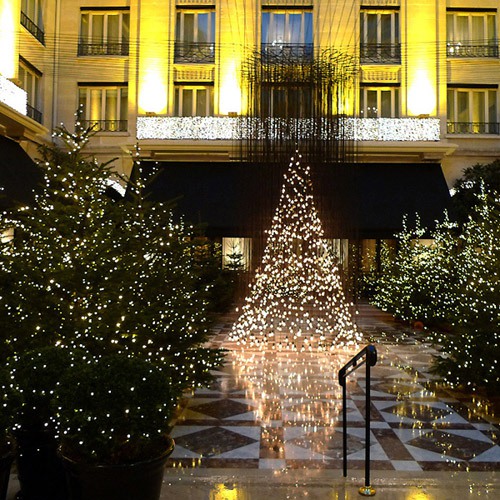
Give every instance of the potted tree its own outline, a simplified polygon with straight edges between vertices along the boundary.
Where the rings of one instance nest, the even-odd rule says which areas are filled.
[[[9,372],[5,369],[0,367],[0,500],[5,500],[7,491],[10,473],[11,465],[14,458],[14,451],[13,440],[11,434],[11,429],[13,424],[12,413],[12,407],[15,403],[17,395],[13,388]]]
[[[67,473],[70,499],[79,500],[158,500],[162,483],[164,465],[174,446],[173,440],[168,436],[168,422],[177,403],[179,391],[166,371],[145,360],[114,353],[70,370],[62,380],[57,392],[61,433],[61,453]]]
[[[10,405],[14,422],[13,432],[17,444],[16,451],[16,460],[21,491],[19,496],[26,499],[63,500],[67,498],[65,476],[61,461],[57,454],[58,442],[57,438],[58,426],[54,403],[55,392],[61,377],[74,363],[83,359],[84,353],[54,346],[48,346],[13,357],[8,361],[12,382],[18,395],[16,403]]]

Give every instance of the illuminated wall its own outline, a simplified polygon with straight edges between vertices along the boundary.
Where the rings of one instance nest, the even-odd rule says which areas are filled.
[[[0,46],[2,53],[0,59],[0,75],[9,78],[14,78],[17,76],[18,56],[18,36],[20,17],[20,0],[0,0]]]

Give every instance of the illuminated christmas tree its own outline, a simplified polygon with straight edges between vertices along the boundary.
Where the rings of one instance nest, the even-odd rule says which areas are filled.
[[[271,342],[279,349],[288,348],[296,349],[329,348],[358,343],[362,337],[353,323],[349,305],[346,301],[337,264],[333,255],[325,240],[321,222],[314,202],[310,168],[301,164],[301,155],[297,154],[291,161],[284,177],[279,203],[274,215],[260,269],[256,274],[250,293],[243,307],[242,313],[232,329],[231,338],[240,343],[257,346]]]

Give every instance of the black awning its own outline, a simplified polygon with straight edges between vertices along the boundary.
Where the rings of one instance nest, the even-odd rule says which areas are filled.
[[[164,201],[176,199],[177,211],[190,223],[206,225],[206,234],[210,236],[249,236],[268,228],[278,200],[281,186],[283,169],[270,166],[241,163],[180,163],[160,162],[155,164],[159,172],[147,189],[152,201]],[[325,198],[332,197],[339,198],[340,202],[336,204],[322,203],[326,207],[336,206],[341,215],[350,219],[347,225],[353,229],[347,234],[332,234],[332,228],[324,227],[328,237],[391,238],[402,228],[403,217],[407,214],[410,225],[415,221],[415,213],[418,212],[423,226],[432,227],[436,219],[441,219],[450,199],[443,173],[439,164],[355,164],[345,167],[353,174],[347,182],[352,190],[347,196],[335,191],[338,181],[336,170],[323,172],[319,186],[315,186],[315,193]],[[148,172],[154,165],[143,161],[144,172]]]
[[[440,164],[430,163],[418,164],[359,164],[357,177],[359,187],[358,194],[359,210],[358,208],[359,234],[361,238],[390,238],[403,228],[402,221],[406,214],[410,227],[414,225],[417,212],[423,227],[430,228],[435,227],[435,220],[443,220],[444,211],[449,208],[450,194]]]
[[[39,168],[17,142],[0,135],[0,209],[4,210],[15,206],[29,204],[34,201],[34,194],[42,179],[42,174]]]

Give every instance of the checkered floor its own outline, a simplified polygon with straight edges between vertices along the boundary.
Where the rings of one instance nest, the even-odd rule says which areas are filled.
[[[216,375],[216,380],[212,386],[183,399],[172,433],[176,446],[168,465],[172,467],[254,468],[265,469],[302,468],[342,468],[342,408],[341,389],[337,380],[339,369],[356,351],[298,353],[244,349],[229,341],[227,337],[235,316],[229,315],[215,329],[214,344],[229,349],[226,365]],[[358,325],[367,340],[375,344],[378,352],[378,363],[372,368],[371,397],[371,425],[370,448],[372,470],[425,471],[436,470],[500,470],[500,419],[494,413],[491,403],[483,398],[451,391],[441,386],[429,371],[431,358],[436,352],[423,333],[415,333],[397,323],[389,316],[362,303],[359,307]],[[365,369],[359,369],[349,377],[347,406],[348,454],[348,469],[364,468],[365,446]]]

